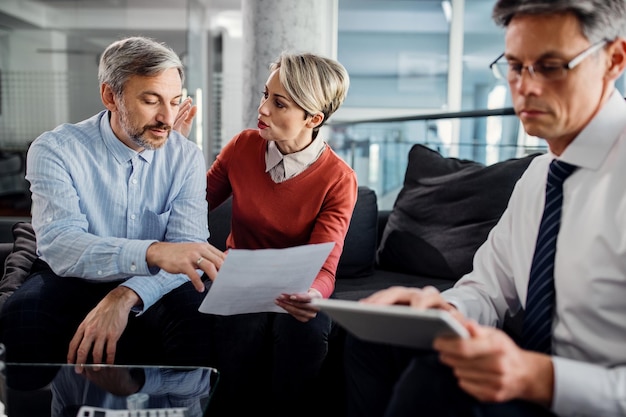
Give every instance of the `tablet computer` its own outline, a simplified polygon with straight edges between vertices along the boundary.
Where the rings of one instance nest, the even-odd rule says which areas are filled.
[[[313,299],[313,304],[317,306],[337,323],[354,335],[363,340],[421,349],[432,349],[433,339],[439,336],[470,337],[468,332],[449,312],[439,309],[428,309],[422,310],[403,305],[386,305],[370,304],[353,301],[333,299]]]

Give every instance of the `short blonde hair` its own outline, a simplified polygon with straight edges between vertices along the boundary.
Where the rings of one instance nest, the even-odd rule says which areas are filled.
[[[317,136],[319,129],[324,123],[340,106],[346,97],[349,87],[349,76],[347,70],[336,60],[309,53],[296,54],[282,53],[278,59],[270,65],[270,72],[279,69],[279,80],[293,101],[303,109],[307,115],[313,115],[320,112],[324,114],[324,121],[314,129],[313,138]]]

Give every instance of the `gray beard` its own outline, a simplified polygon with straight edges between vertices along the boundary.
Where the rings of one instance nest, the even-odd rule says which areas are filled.
[[[147,141],[143,138],[143,132],[140,134],[133,134],[129,135],[132,141],[138,146],[148,150],[155,150],[156,148],[155,146]]]
[[[144,149],[151,150],[157,149],[157,147],[147,141],[143,136],[145,132],[145,128],[141,131],[132,131],[129,127],[130,123],[127,117],[127,111],[124,102],[120,106],[120,123],[125,133],[129,136],[133,143],[140,147]]]

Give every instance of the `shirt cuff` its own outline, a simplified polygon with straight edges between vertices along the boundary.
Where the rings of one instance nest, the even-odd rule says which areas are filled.
[[[618,382],[608,377],[609,370],[601,366],[565,358],[552,356],[554,371],[554,393],[552,411],[559,415],[575,417],[580,416],[601,416],[605,417],[622,415],[616,408],[616,398],[611,398],[611,393],[616,389],[613,385]]]
[[[157,241],[135,240],[128,240],[120,250],[119,263],[118,267],[121,272],[130,275],[153,275],[158,272],[158,268],[149,268],[147,264],[146,258],[147,248]]]
[[[134,308],[132,311],[136,312],[140,315],[153,305],[157,301],[167,293],[189,281],[185,275],[177,274],[170,274],[162,270],[158,275],[152,276],[139,276],[130,278],[120,285],[126,286],[136,292],[142,301],[142,306]]]

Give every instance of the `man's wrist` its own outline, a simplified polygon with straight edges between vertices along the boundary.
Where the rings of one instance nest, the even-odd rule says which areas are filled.
[[[524,399],[540,404],[547,407],[551,407],[554,393],[554,368],[551,356],[534,352],[525,351],[529,359],[528,373],[525,386],[525,391],[523,394]]]
[[[141,299],[137,293],[132,289],[126,286],[120,285],[110,292],[108,296],[113,298],[114,300],[122,305],[129,311],[134,307],[140,306],[142,303]]]

